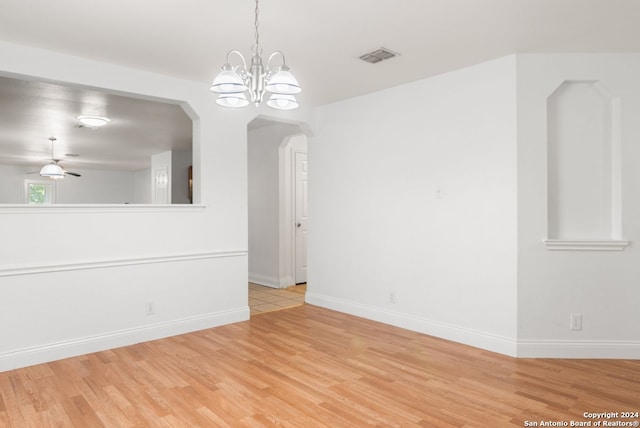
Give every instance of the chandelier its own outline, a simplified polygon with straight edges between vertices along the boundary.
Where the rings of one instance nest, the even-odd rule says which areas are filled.
[[[258,107],[262,102],[266,92],[271,93],[265,104],[273,108],[283,110],[290,110],[298,107],[298,103],[294,95],[302,91],[300,86],[286,64],[284,54],[279,51],[274,51],[269,57],[264,67],[262,57],[262,48],[259,42],[258,0],[255,0],[255,43],[252,47],[251,65],[247,67],[247,62],[241,52],[232,49],[227,55],[227,62],[223,65],[222,70],[215,78],[210,88],[212,92],[220,94],[215,102],[220,106],[235,108],[246,107],[251,101]],[[242,63],[235,66],[231,64],[231,58],[234,54],[238,56]],[[272,67],[271,62],[277,56],[281,56],[281,65]]]

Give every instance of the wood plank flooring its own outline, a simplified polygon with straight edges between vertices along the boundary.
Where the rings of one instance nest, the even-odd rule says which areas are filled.
[[[245,322],[12,371],[0,374],[0,427],[297,427],[349,427],[372,426],[391,427],[524,427],[526,421],[584,421],[583,412],[640,411],[640,361],[608,360],[543,360],[515,359],[305,304],[295,308],[263,314]]]

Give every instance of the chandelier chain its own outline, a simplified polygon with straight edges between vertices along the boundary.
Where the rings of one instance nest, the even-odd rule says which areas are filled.
[[[258,0],[256,0],[255,3],[255,41],[256,39],[255,46],[256,52],[260,51],[259,36],[259,15]]]

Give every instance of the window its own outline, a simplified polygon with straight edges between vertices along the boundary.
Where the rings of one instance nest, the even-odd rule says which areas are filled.
[[[51,204],[56,202],[56,182],[52,180],[42,180],[24,179],[24,201],[28,204]]]

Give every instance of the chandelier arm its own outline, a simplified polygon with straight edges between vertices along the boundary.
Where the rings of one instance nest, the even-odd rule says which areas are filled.
[[[227,57],[227,63],[230,64],[231,64],[231,55],[235,53],[236,54],[239,56],[242,61],[244,69],[244,70],[248,70],[247,63],[244,56],[240,51],[236,50],[232,50],[228,52]]]
[[[286,69],[286,63],[284,54],[280,51],[274,51],[269,57],[267,61],[267,68],[271,68],[270,64],[272,60],[275,56],[279,54],[282,58],[282,64],[280,67],[284,69],[285,67]]]

